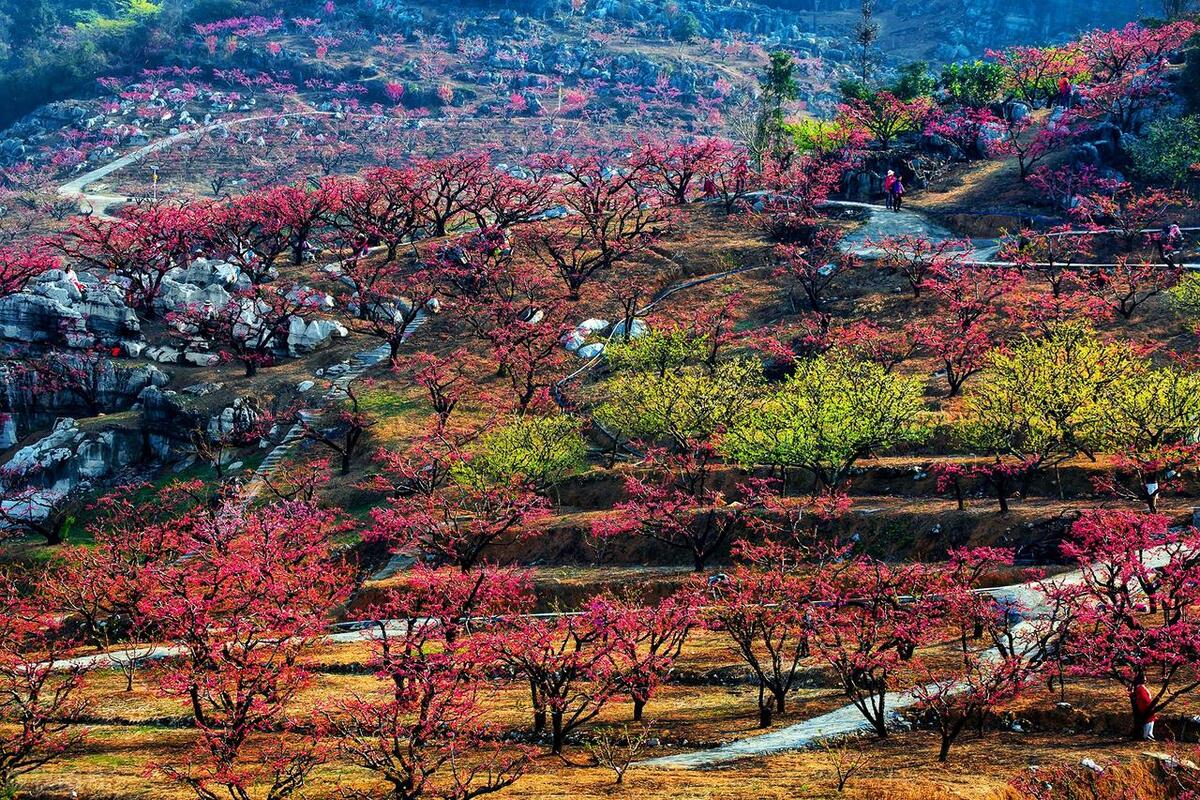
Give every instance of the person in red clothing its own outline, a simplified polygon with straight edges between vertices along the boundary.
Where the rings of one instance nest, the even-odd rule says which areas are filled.
[[[883,183],[883,188],[885,196],[885,207],[891,211],[893,208],[893,189],[897,179],[894,171],[889,169]]]
[[[1136,720],[1143,720],[1141,738],[1148,741],[1154,740],[1154,726],[1157,716],[1153,711],[1153,700],[1145,683],[1144,674],[1139,672],[1136,679],[1135,687],[1132,693],[1132,702]]]
[[[1064,107],[1069,107],[1073,90],[1072,84],[1066,76],[1062,76],[1058,82],[1058,104]]]

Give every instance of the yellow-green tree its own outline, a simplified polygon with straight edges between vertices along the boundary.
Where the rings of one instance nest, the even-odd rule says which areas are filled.
[[[688,365],[702,360],[706,354],[708,338],[686,328],[656,329],[647,331],[644,336],[624,342],[612,342],[605,348],[605,357],[611,369],[618,372],[631,371],[653,372],[662,378],[669,371],[678,371]]]
[[[1103,340],[1088,326],[1069,324],[1057,327],[1046,336],[1026,336],[1009,348],[992,351],[987,364],[965,396],[961,426],[965,442],[993,456],[1012,456],[1033,462],[1035,468],[1050,465],[1082,453],[1092,457],[1108,440],[1109,397],[1120,382],[1145,365],[1128,344]]]
[[[480,438],[463,470],[462,478],[479,479],[492,484],[507,484],[515,480],[522,480],[544,491],[585,467],[586,443],[582,435],[580,420],[570,414],[521,418],[487,433]]]
[[[1189,272],[1170,291],[1171,303],[1175,310],[1191,324],[1200,323],[1200,275]]]
[[[1154,368],[1147,361],[1109,389],[1103,409],[1107,447],[1115,453],[1115,473],[1104,486],[1118,495],[1144,502],[1151,513],[1156,511],[1159,497],[1164,490],[1175,483],[1185,470],[1194,469],[1200,462],[1200,448],[1197,444],[1197,432],[1200,427],[1200,376],[1173,366]]]
[[[685,367],[663,371],[649,370],[617,373],[607,384],[608,398],[595,412],[596,419],[619,436],[645,441],[669,440],[679,449],[686,449],[689,442],[710,439],[715,433],[737,422],[747,409],[763,383],[761,365],[751,360],[735,360],[718,364],[711,372],[701,367]]]
[[[795,374],[779,387],[762,395],[729,429],[723,439],[723,452],[745,466],[771,465],[785,470],[799,468],[810,472],[820,486],[833,487],[842,483],[857,460],[903,443],[920,441],[925,436],[923,390],[920,380],[891,373],[878,364],[825,356],[799,363]]]

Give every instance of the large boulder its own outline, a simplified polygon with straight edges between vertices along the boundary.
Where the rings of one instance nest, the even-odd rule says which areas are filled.
[[[8,499],[18,498],[22,505],[18,508],[10,505],[5,510],[19,512],[25,509],[31,517],[44,516],[78,487],[91,485],[113,477],[129,467],[143,462],[148,458],[140,431],[116,428],[95,432],[81,431],[74,419],[64,418],[57,421],[51,433],[40,440],[17,451],[5,466],[0,488]]]
[[[235,399],[233,405],[226,407],[218,414],[210,418],[207,429],[209,437],[215,440],[231,434],[244,434],[252,430],[260,418],[262,413],[257,404],[252,398],[239,397]]]
[[[47,271],[30,282],[23,292],[0,298],[0,338],[29,343],[64,344],[71,347],[111,346],[126,340],[141,339],[141,329],[137,315],[124,301],[123,293],[119,287],[98,280],[87,274],[55,269]]]
[[[306,322],[303,318],[294,315],[290,320],[287,344],[289,354],[296,355],[312,352],[329,344],[335,336],[339,338],[347,336],[349,332],[345,326],[335,320],[319,319]]]

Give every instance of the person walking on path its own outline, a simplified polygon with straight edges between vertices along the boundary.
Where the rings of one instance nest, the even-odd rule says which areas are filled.
[[[1136,680],[1136,684],[1131,697],[1135,719],[1142,721],[1141,739],[1147,741],[1154,741],[1154,727],[1157,716],[1153,711],[1153,701],[1145,682],[1144,675],[1139,673]]]
[[[891,203],[890,207],[893,211],[897,212],[901,210],[905,189],[901,177],[896,175],[890,191],[891,197]]]
[[[890,210],[893,208],[893,198],[892,191],[897,179],[894,171],[889,169],[883,183],[883,188],[885,196],[885,207]]]

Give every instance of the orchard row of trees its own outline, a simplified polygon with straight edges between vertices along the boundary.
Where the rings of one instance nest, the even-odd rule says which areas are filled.
[[[768,482],[758,482],[742,511],[750,535],[736,543],[737,565],[715,580],[697,579],[660,601],[643,594],[597,595],[570,612],[536,615],[529,574],[453,551],[458,564],[419,563],[366,614],[373,689],[316,703],[300,698],[315,676],[328,624],[352,590],[354,565],[334,544],[348,520],[302,496],[248,507],[241,496],[210,503],[198,485],[178,484],[149,497],[135,491],[103,500],[91,526],[95,545],[65,548],[34,587],[6,577],[0,616],[0,715],[19,724],[0,731],[0,780],[10,792],[18,777],[78,748],[88,733],[79,723],[96,699],[86,667],[121,665],[132,688],[139,662],[150,660],[143,678],[180,703],[194,726],[189,749],[154,761],[151,773],[193,790],[197,797],[280,798],[296,793],[323,763],[336,759],[356,765],[367,797],[464,799],[496,791],[521,777],[545,733],[552,753],[560,753],[611,705],[628,702],[635,721],[655,712],[656,699],[692,636],[717,637],[754,677],[761,725],[784,713],[801,677],[815,669],[840,686],[878,736],[888,736],[892,692],[911,691],[918,700],[913,717],[940,732],[942,760],[965,729],[984,726],[1001,709],[1071,675],[1109,679],[1130,690],[1147,681],[1153,702],[1135,713],[1134,726],[1200,687],[1195,667],[1199,531],[1171,529],[1165,517],[1121,511],[1085,511],[1063,549],[1081,570],[1058,580],[1032,575],[1024,606],[1003,591],[977,591],[980,584],[1012,564],[1012,552],[988,548],[953,551],[943,563],[889,565],[868,556],[832,532],[844,506],[786,499]],[[514,735],[488,712],[500,694],[527,692],[532,735]],[[108,653],[91,661],[67,659],[91,646]]]
[[[788,213],[810,216],[836,185],[853,156],[853,143],[832,143],[826,151],[753,171],[746,153],[720,138],[689,141],[639,141],[608,155],[544,156],[519,169],[497,169],[485,153],[465,153],[439,159],[419,158],[403,168],[379,167],[352,178],[325,178],[313,184],[276,187],[225,200],[136,205],[118,218],[75,217],[65,233],[28,247],[10,245],[0,251],[0,273],[6,295],[19,291],[43,270],[59,265],[56,254],[121,286],[130,305],[147,318],[165,314],[181,338],[213,341],[227,357],[243,362],[249,374],[275,359],[295,317],[327,311],[325,296],[299,284],[305,268],[321,251],[339,259],[316,277],[337,277],[340,306],[363,332],[387,343],[395,356],[419,314],[449,301],[470,307],[486,338],[509,359],[550,357],[548,343],[561,336],[570,305],[604,277],[603,289],[623,310],[628,324],[654,287],[628,269],[612,269],[652,257],[653,247],[671,222],[672,208],[704,195],[719,200],[729,210],[744,207],[747,193],[762,182],[787,196]],[[163,281],[201,255],[228,261],[240,270],[238,288],[224,305],[169,308],[163,303]],[[526,384],[522,406],[542,387]],[[523,324],[536,317],[547,323],[512,327],[518,316]]]

